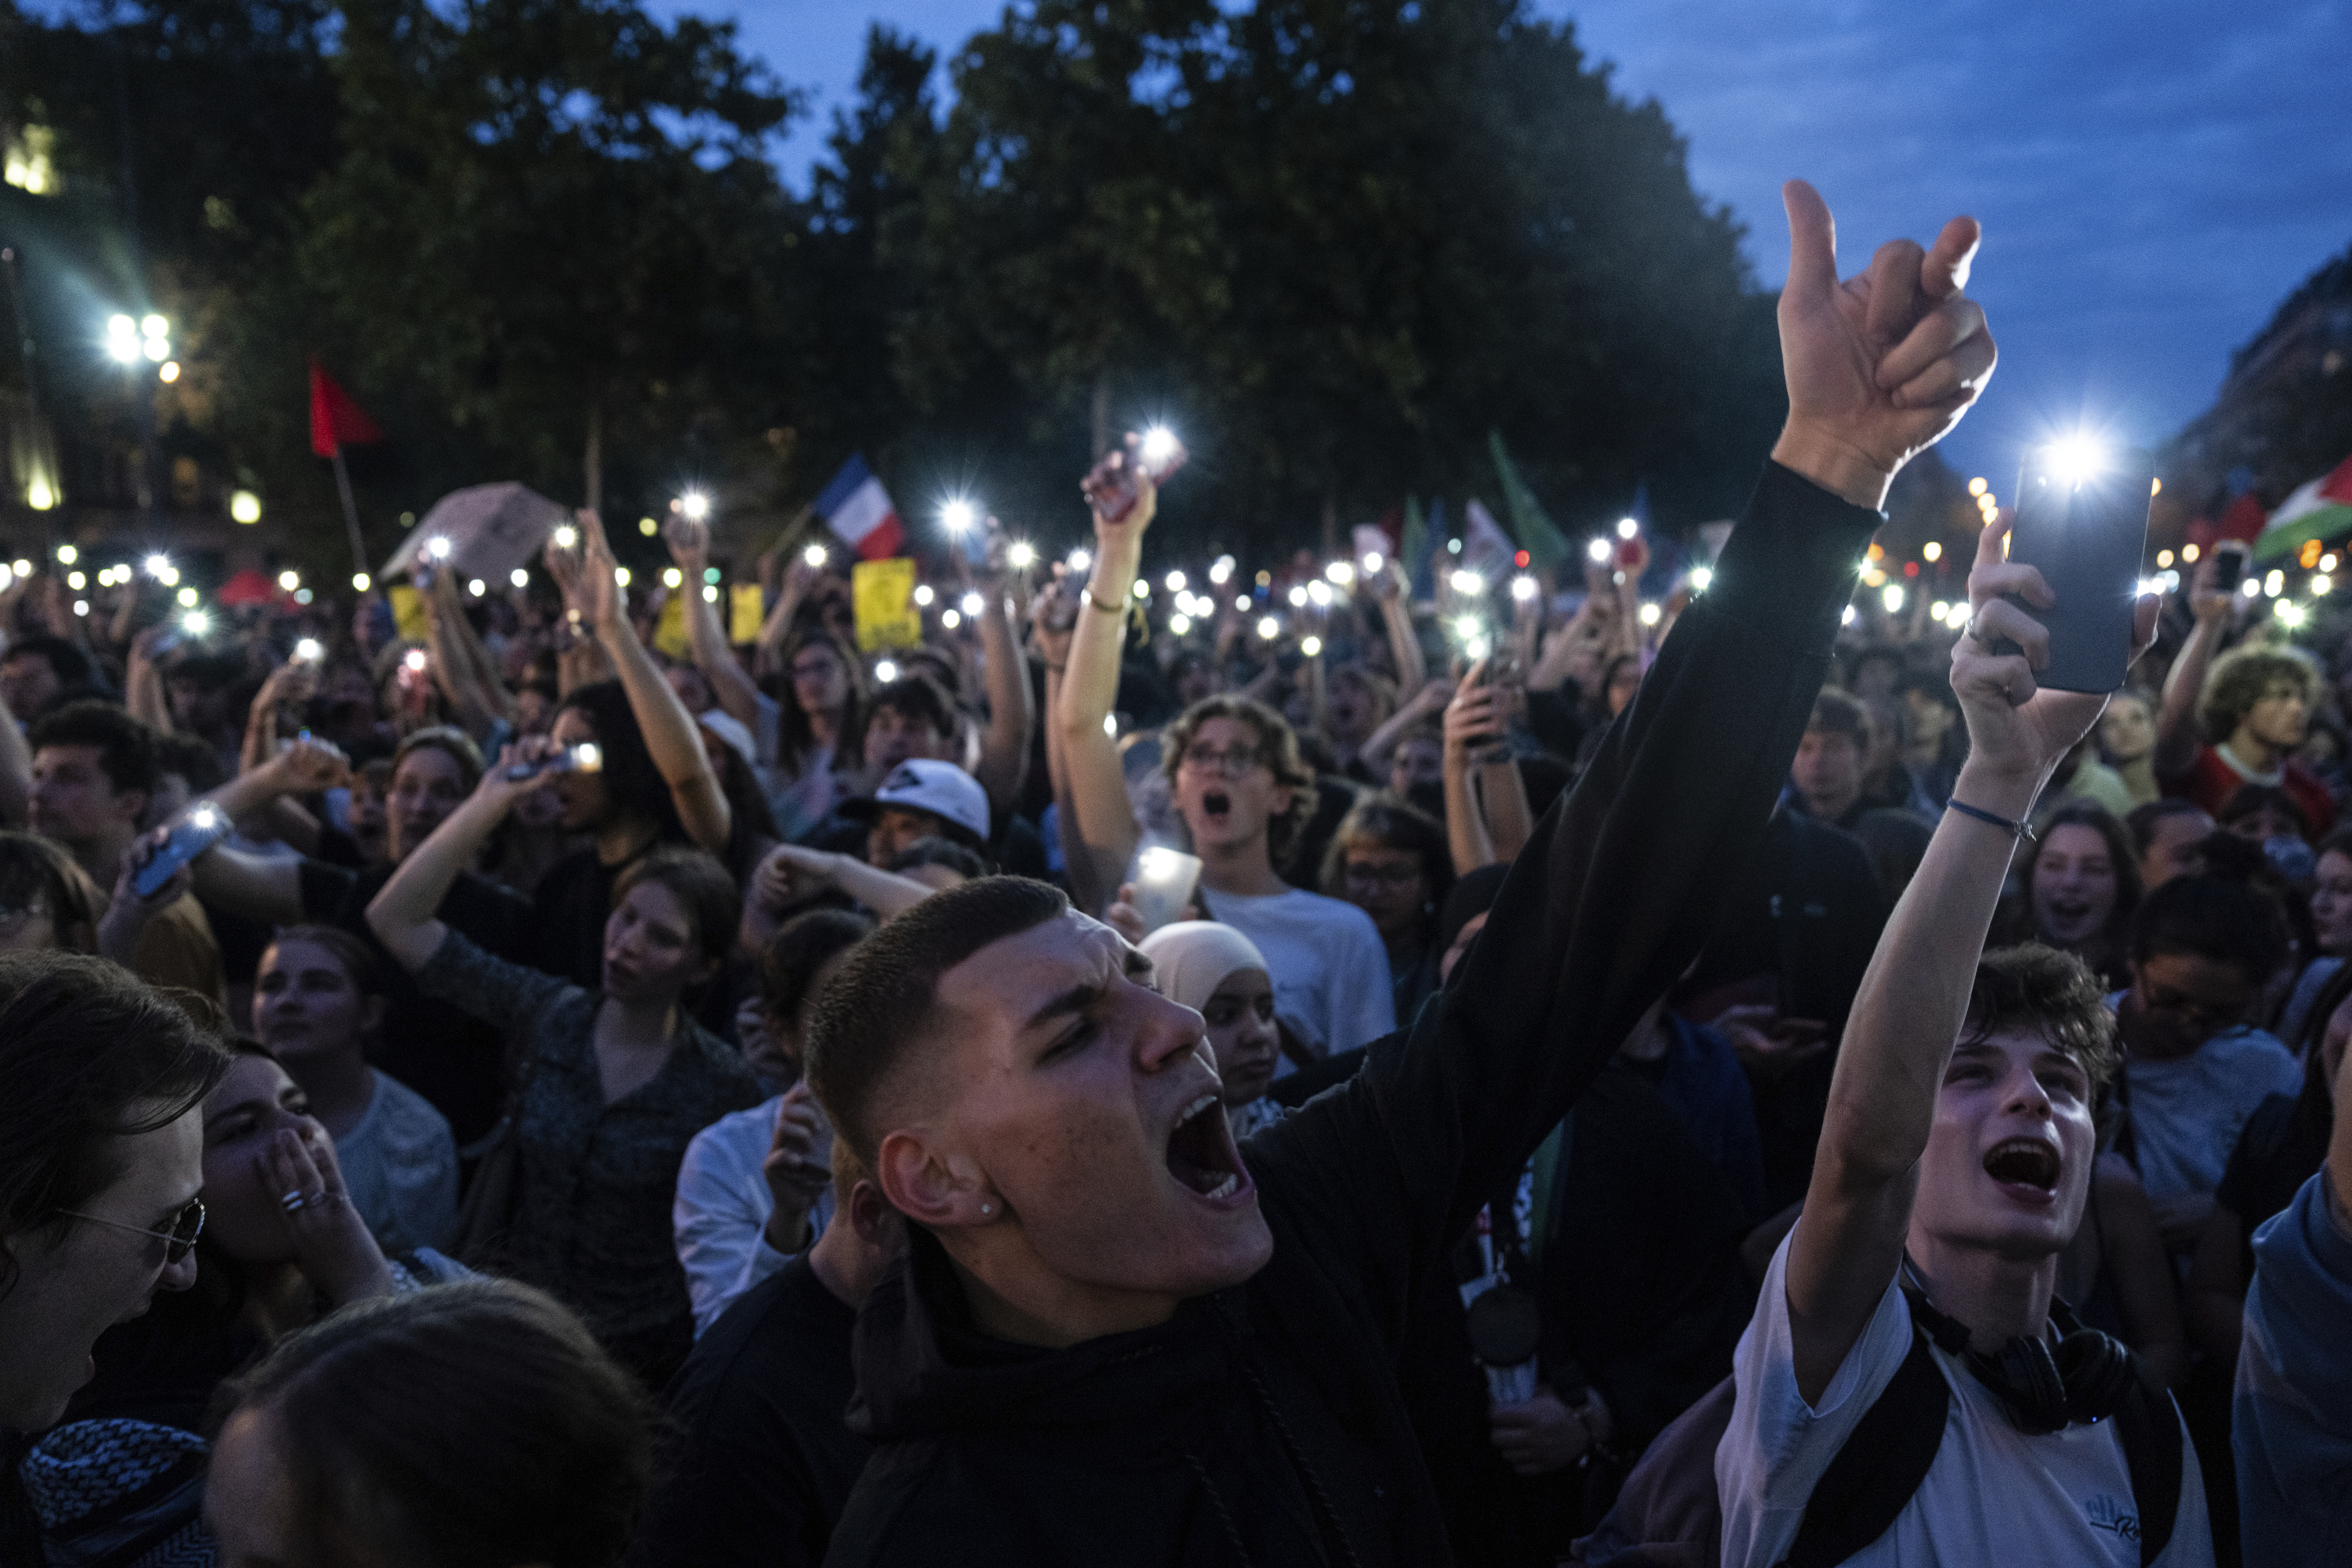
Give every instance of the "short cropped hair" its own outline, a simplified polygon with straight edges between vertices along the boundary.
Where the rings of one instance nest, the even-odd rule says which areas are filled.
[[[228,1057],[175,1004],[119,967],[95,956],[52,951],[0,955],[0,1236],[59,1235],[68,1222],[61,1211],[81,1207],[121,1175],[111,1140],[167,1126],[208,1094],[228,1069]],[[6,1248],[0,1248],[0,1296],[16,1284],[18,1264]]]
[[[2136,965],[2165,955],[2188,955],[2241,967],[2252,986],[2264,985],[2289,956],[2286,925],[2277,902],[2243,877],[2208,873],[2175,877],[2147,894],[2132,925],[2130,956]],[[2259,852],[2247,846],[2250,862],[2260,862]]]
[[[2136,857],[2144,859],[2154,842],[2160,823],[2176,818],[2210,817],[2204,809],[2193,801],[2179,797],[2165,797],[2134,807],[2124,820]]]
[[[1049,884],[1014,876],[992,876],[937,893],[887,922],[858,945],[819,997],[806,1048],[808,1080],[833,1126],[869,1167],[877,1166],[879,1134],[877,1108],[884,1092],[918,1053],[928,1050],[940,978],[980,949],[1060,917],[1070,907],[1066,894]]]
[[[38,658],[47,664],[60,687],[67,690],[90,685],[95,678],[95,669],[87,653],[72,642],[47,633],[36,633],[11,640],[0,658],[0,666],[25,658]]]
[[[646,1391],[598,1343],[574,1313],[541,1291],[510,1281],[481,1279],[376,1298],[341,1309],[281,1342],[259,1364],[226,1382],[215,1405],[215,1430],[243,1410],[268,1412],[292,1495],[297,1560],[310,1563],[369,1562],[401,1568],[540,1563],[553,1568],[603,1568],[616,1561],[636,1525],[652,1475],[654,1407]]]
[[[227,774],[217,751],[199,737],[184,733],[156,733],[153,737],[158,778],[167,774],[176,774],[184,780],[191,795],[202,795],[227,782]]]
[[[836,956],[850,949],[875,929],[875,921],[861,913],[838,909],[816,909],[796,915],[778,927],[761,954],[758,982],[761,1004],[771,1018],[789,1022],[796,1017],[817,974]]]
[[[958,729],[957,711],[954,703],[938,680],[927,672],[912,672],[879,687],[869,696],[866,717],[869,726],[873,714],[886,708],[898,713],[902,719],[917,720],[942,737],[951,737]]]
[[[1873,738],[1873,722],[1867,706],[1860,700],[1836,687],[1824,687],[1816,696],[1806,727],[1807,731],[1843,736],[1852,739],[1859,749],[1868,751]]]
[[[1959,1044],[1976,1044],[2006,1030],[2036,1032],[2083,1069],[2089,1082],[2094,1101],[2119,1071],[2122,1058],[2116,1027],[2097,977],[2079,957],[2036,942],[1985,952],[1979,961]]]
[[[28,739],[34,752],[48,747],[88,746],[100,751],[100,767],[116,795],[134,790],[152,795],[158,784],[158,765],[153,732],[119,705],[89,697],[59,706],[34,725]]]
[[[614,909],[638,884],[656,882],[672,893],[686,909],[693,927],[693,939],[706,959],[722,963],[736,943],[741,900],[734,881],[717,859],[701,850],[675,847],[654,851],[625,869],[614,883],[612,900]]]
[[[1281,715],[1264,704],[1234,695],[1223,694],[1202,698],[1169,725],[1162,735],[1162,770],[1172,788],[1193,737],[1204,722],[1221,717],[1248,725],[1258,736],[1261,754],[1278,783],[1292,789],[1290,810],[1268,821],[1269,861],[1278,865],[1286,860],[1296,839],[1312,819],[1320,804],[1314,773],[1301,758],[1298,737]]]
[[[2243,645],[2219,657],[2210,667],[2199,703],[2199,716],[2209,738],[2217,745],[2228,740],[2253,706],[2276,681],[2291,682],[2299,689],[2307,708],[2316,705],[2322,680],[2315,662],[2300,649]]]
[[[478,786],[486,768],[479,747],[462,729],[446,724],[421,727],[404,737],[394,753],[390,766],[395,774],[401,762],[416,749],[435,748],[449,758],[459,768],[463,789],[469,793]]]

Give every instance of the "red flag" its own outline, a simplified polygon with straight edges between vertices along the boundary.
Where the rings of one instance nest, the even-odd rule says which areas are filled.
[[[374,443],[383,439],[383,432],[313,359],[310,370],[311,443],[316,455],[332,458],[341,444]]]

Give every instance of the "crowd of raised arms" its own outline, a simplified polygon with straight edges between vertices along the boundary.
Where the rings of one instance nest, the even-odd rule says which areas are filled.
[[[772,1564],[2323,1564],[2352,1547],[2352,858],[2351,687],[2200,565],[2171,595],[2139,601],[2129,685],[2110,697],[2038,686],[2056,598],[1992,515],[1948,614],[1847,608],[1895,473],[1956,425],[1994,369],[1968,218],[1840,279],[1828,208],[1796,183],[1780,330],[1790,412],[1750,501],[1706,570],[1652,575],[1638,542],[1515,580],[1450,556],[1178,559],[1155,546],[1153,465],[1130,438],[1055,518],[984,525],[924,591],[920,644],[861,653],[844,549],[771,550],[757,637],[736,644],[703,583],[711,530],[681,510],[666,529],[687,635],[656,636],[665,591],[626,579],[593,513],[553,531],[532,591],[420,580],[418,639],[372,593],[142,627],[129,589],[71,611],[61,568],[20,578],[0,619],[0,1562],[480,1568]]]

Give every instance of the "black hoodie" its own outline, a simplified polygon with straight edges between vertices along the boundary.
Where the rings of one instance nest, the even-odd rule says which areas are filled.
[[[885,1277],[858,1322],[853,1426],[878,1445],[835,1532],[827,1564],[1431,1564],[1451,1560],[1440,1516],[1398,1388],[1395,1364],[1408,1306],[1447,1246],[1532,1152],[1713,928],[1727,872],[1743,864],[1787,776],[1877,513],[1852,507],[1776,465],[1769,466],[1704,595],[1693,602],[1583,779],[1546,817],[1504,883],[1483,934],[1410,1030],[1376,1042],[1357,1076],[1249,1141],[1244,1151],[1276,1246],[1270,1263],[1245,1284],[1185,1303],[1167,1324],[1054,1351],[1005,1344],[977,1333],[944,1249],[917,1228],[906,1264]]]

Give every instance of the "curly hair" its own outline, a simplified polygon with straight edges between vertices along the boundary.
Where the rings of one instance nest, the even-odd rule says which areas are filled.
[[[1974,979],[1960,1044],[1976,1044],[2007,1030],[2026,1030],[2040,1035],[2084,1071],[2095,1100],[2117,1073],[2122,1061],[2118,1032],[2096,977],[2078,957],[2038,943],[2027,943],[1982,954]]]
[[[1292,791],[1288,810],[1269,820],[1267,831],[1269,860],[1277,864],[1284,862],[1298,834],[1312,819],[1319,804],[1315,775],[1301,758],[1297,736],[1285,718],[1263,703],[1229,694],[1220,694],[1197,702],[1166,727],[1161,737],[1162,771],[1172,789],[1192,740],[1204,722],[1221,717],[1247,725],[1257,734],[1261,757],[1273,772],[1276,784]]]
[[[2215,745],[2227,741],[2273,685],[2284,679],[2294,683],[2308,709],[2316,705],[2321,688],[2320,671],[2310,655],[2299,649],[2244,645],[2221,656],[2210,667],[2199,704],[2199,716],[2208,737]]]

